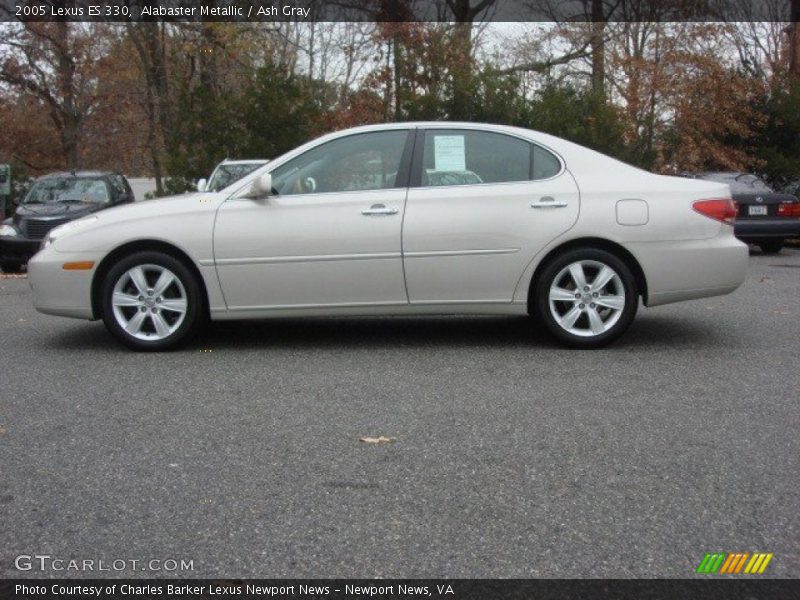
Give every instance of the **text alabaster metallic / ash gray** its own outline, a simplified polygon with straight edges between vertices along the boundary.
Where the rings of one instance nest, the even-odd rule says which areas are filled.
[[[367,126],[327,135],[284,155],[220,192],[189,194],[105,210],[86,222],[53,232],[51,242],[29,262],[29,276],[35,307],[43,313],[88,319],[101,318],[102,303],[93,298],[110,263],[135,250],[154,248],[182,259],[201,282],[211,320],[294,316],[458,313],[527,314],[532,293],[547,262],[574,248],[603,250],[620,258],[626,267],[614,266],[601,255],[579,256],[548,284],[564,329],[578,335],[602,332],[616,322],[626,294],[623,269],[635,276],[635,287],[626,288],[649,306],[729,293],[743,282],[748,258],[747,247],[735,239],[732,226],[692,210],[694,201],[731,197],[726,184],[652,174],[562,139],[526,129],[469,123],[432,122]],[[286,165],[299,158],[300,172],[314,161],[304,159],[328,142],[371,132],[385,132],[382,144],[392,143],[390,132],[405,133],[399,170],[373,189],[325,190],[312,176],[261,197],[251,192],[268,172],[287,181]],[[550,156],[550,172],[536,178],[533,152],[531,177],[491,183],[463,165],[458,172],[459,135],[490,132]],[[424,141],[441,129],[445,138],[435,159],[452,170],[444,173],[425,168],[421,154],[434,146]],[[589,310],[593,283],[604,300],[600,321]],[[92,269],[64,270],[64,263],[93,261]],[[591,275],[580,272],[581,265],[598,265]],[[585,309],[588,318],[576,320]]]

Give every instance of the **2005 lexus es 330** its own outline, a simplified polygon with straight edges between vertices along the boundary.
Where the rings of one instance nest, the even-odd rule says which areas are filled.
[[[327,135],[291,151],[220,192],[191,194],[110,209],[53,229],[28,267],[35,307],[43,313],[103,321],[115,338],[137,350],[162,350],[183,342],[205,320],[333,315],[472,314],[533,314],[562,343],[576,347],[598,347],[620,337],[634,318],[640,298],[646,306],[730,293],[744,281],[748,250],[733,234],[734,207],[727,184],[655,175],[564,140],[526,129],[469,123],[410,123],[361,127]]]

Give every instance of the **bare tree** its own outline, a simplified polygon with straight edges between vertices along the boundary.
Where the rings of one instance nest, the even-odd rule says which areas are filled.
[[[761,79],[767,82],[777,73],[785,69],[787,64],[791,62],[791,51],[787,54],[786,49],[792,47],[793,26],[786,27],[790,18],[790,0],[760,0],[758,4],[745,0],[739,0],[730,6],[726,16],[730,22],[727,35],[738,57],[739,67],[747,75]]]
[[[131,23],[126,25],[127,34],[135,49],[144,86],[144,109],[148,122],[147,144],[158,194],[162,195],[164,191],[163,185],[164,169],[161,157],[166,136],[170,126],[172,109],[171,109],[167,51],[167,25],[163,22],[156,23]]]
[[[48,23],[30,22],[4,25],[0,45],[0,81],[22,93],[27,94],[46,105],[48,113],[58,135],[60,148],[64,163],[69,168],[77,168],[81,166],[80,146],[82,125],[98,99],[95,94],[96,82],[95,68],[102,53],[102,44],[98,43],[96,33],[97,25],[62,22]]]
[[[452,118],[466,118],[468,114],[468,107],[471,97],[471,90],[474,71],[474,60],[473,31],[476,20],[493,6],[497,0],[464,0],[446,0],[447,6],[450,11],[455,24],[452,37],[456,57],[456,62],[451,67],[452,86],[453,84],[451,114]]]

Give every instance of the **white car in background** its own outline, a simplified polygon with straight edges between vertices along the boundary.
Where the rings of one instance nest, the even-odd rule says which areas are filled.
[[[161,350],[181,344],[205,320],[336,315],[483,314],[534,314],[561,343],[582,349],[601,346],[622,335],[633,319],[641,299],[647,307],[733,292],[745,278],[748,248],[733,236],[734,207],[727,184],[651,174],[565,140],[526,129],[483,124],[430,122],[371,125],[330,134],[297,148],[220,191],[179,196],[108,210],[54,229],[28,267],[34,305],[43,313],[104,321],[113,336],[138,350]]]
[[[270,161],[266,159],[253,159],[233,160],[227,158],[217,165],[209,179],[200,179],[197,184],[197,191],[202,192],[217,192],[231,185]]]

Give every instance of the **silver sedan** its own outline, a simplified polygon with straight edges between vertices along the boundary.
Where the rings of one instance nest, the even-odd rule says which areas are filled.
[[[206,320],[339,315],[479,314],[533,314],[562,344],[590,349],[616,340],[630,324],[641,300],[647,306],[730,293],[744,281],[748,249],[733,236],[734,206],[726,184],[651,174],[565,140],[530,130],[482,124],[430,122],[368,126],[330,134],[295,149],[222,190],[173,197],[114,208],[54,229],[28,267],[34,305],[43,313],[103,321],[118,340],[137,350],[163,350],[182,343]]]

